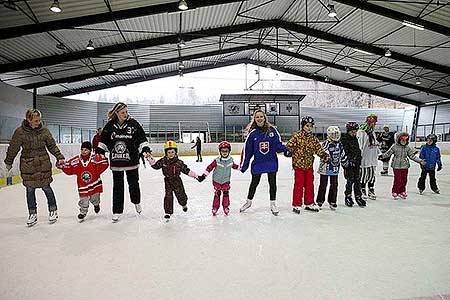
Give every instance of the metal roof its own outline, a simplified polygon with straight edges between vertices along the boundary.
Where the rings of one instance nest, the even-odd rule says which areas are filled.
[[[0,78],[3,82],[29,90],[36,88],[39,95],[65,96],[174,75],[242,63],[271,67],[280,71],[356,90],[415,105],[448,101],[450,96],[450,0],[431,1],[387,0],[329,0],[217,0],[187,1],[189,9],[185,11],[178,10],[178,1],[160,0],[65,0],[60,2],[62,13],[54,13],[49,10],[52,0],[5,0],[0,7]],[[419,30],[403,25],[405,20],[425,29]],[[329,18],[330,4],[336,9],[337,15]],[[85,50],[90,40],[94,44],[95,50]],[[295,47],[293,51],[286,50],[290,43]],[[392,56],[384,56],[388,48]],[[115,72],[107,70],[112,64]],[[182,40],[186,43],[183,47],[178,43]],[[354,49],[365,50],[365,54]],[[185,68],[179,68],[182,61]]]

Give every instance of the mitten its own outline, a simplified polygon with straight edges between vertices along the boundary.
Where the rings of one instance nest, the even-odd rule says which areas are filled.
[[[200,182],[204,181],[206,177],[205,174],[201,174],[203,175],[198,176],[197,180]]]

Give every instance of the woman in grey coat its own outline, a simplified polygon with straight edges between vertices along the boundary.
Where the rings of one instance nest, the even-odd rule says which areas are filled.
[[[19,151],[22,150],[20,157],[20,172],[26,191],[27,202],[29,214],[27,225],[32,227],[37,221],[37,209],[35,191],[36,188],[42,188],[48,200],[49,218],[50,223],[56,222],[58,217],[57,212],[57,208],[55,196],[50,184],[53,181],[52,176],[52,165],[47,150],[57,158],[59,164],[64,163],[64,158],[56,144],[49,130],[42,125],[41,120],[41,112],[36,109],[28,109],[26,113],[26,117],[20,126],[16,129],[10,142],[4,162],[8,171],[12,168],[13,162]]]

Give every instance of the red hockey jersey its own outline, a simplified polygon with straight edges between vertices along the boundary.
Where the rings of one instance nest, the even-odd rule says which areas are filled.
[[[78,155],[65,162],[65,164],[60,168],[65,174],[70,175],[76,175],[79,194],[80,197],[85,197],[93,195],[97,193],[103,192],[102,182],[100,176],[108,167],[108,162],[106,158],[102,155],[96,154],[92,154],[86,162],[81,157],[81,155]]]

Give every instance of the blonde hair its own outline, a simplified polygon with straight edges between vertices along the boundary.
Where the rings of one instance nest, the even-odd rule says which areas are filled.
[[[26,111],[26,115],[25,116],[27,120],[33,120],[34,117],[40,117],[41,119],[42,115],[41,113],[38,109],[32,108],[31,108]]]
[[[262,127],[265,135],[267,136],[270,132],[270,127],[274,127],[273,126],[267,119],[267,115],[262,110],[258,109],[256,110],[255,110],[252,117],[252,121],[247,125],[246,132],[247,135],[254,129],[258,127],[258,126],[255,120],[255,117],[258,112],[261,112],[264,116],[264,123]]]
[[[127,104],[126,104],[122,102],[119,102],[114,105],[114,106],[107,114],[108,120],[117,120],[117,115],[116,113],[125,108],[127,108]]]

